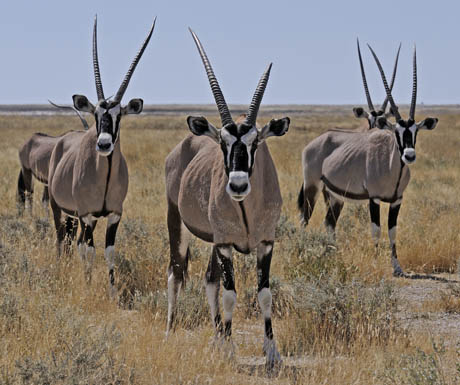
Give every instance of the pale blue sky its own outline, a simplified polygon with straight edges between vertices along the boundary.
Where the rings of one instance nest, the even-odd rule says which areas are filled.
[[[419,1],[396,0],[378,1],[369,0],[265,1],[238,0],[168,1],[137,0],[127,1],[2,0],[0,4],[0,32],[2,53],[0,63],[0,103],[45,103],[48,98],[61,103],[70,103],[72,93],[86,94],[93,102],[96,98],[91,58],[91,39],[94,14],[98,15],[99,60],[105,93],[109,95],[116,92],[129,65],[148,31],[154,16],[158,16],[155,32],[130,84],[124,99],[125,104],[131,97],[142,97],[146,103],[213,103],[212,97],[199,56],[187,28],[191,26],[204,44],[228,103],[248,103],[262,72],[271,60],[274,64],[264,104],[294,103],[303,104],[361,104],[365,102],[361,81],[356,50],[356,37],[360,38],[370,89],[377,103],[383,98],[383,89],[374,63],[364,43],[369,42],[379,56],[389,76],[399,41],[403,43],[399,69],[394,94],[397,103],[409,103],[411,90],[411,62],[413,42],[417,44],[419,75],[419,103],[460,103],[460,2],[455,0]]]

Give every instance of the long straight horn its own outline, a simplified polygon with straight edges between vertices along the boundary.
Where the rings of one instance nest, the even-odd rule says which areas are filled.
[[[374,112],[375,111],[371,98],[368,88],[366,77],[363,64],[360,48],[359,41],[358,37],[357,40],[357,45],[358,53],[360,64],[362,78],[363,84],[365,90],[365,94],[367,99],[368,106],[370,110],[370,112]]]
[[[155,26],[156,16],[148,34],[145,40],[137,54],[132,62],[128,71],[121,85],[114,98],[114,102],[120,102],[129,84],[131,78],[137,65],[141,58],[149,42],[153,32]]]
[[[94,20],[93,35],[93,64],[95,80],[96,89],[97,93],[98,101],[105,99],[101,80],[98,60],[97,39],[97,15],[96,15]]]
[[[206,71],[213,95],[215,99],[221,119],[223,126],[233,122],[233,120],[222,92],[209,60],[200,41],[195,33],[194,33],[189,26],[189,30],[194,40],[201,57],[204,66]]]
[[[272,63],[270,63],[260,79],[248,110],[248,114],[245,120],[245,123],[253,127],[256,123],[258,112],[267,84],[272,66]]]
[[[388,100],[389,100],[393,113],[397,121],[401,120],[401,116],[399,113],[397,106],[396,106],[392,96],[382,67],[375,53],[369,44],[368,45],[368,46],[375,60],[381,75],[382,79],[384,85]]]
[[[85,130],[89,130],[89,126],[86,120],[82,115],[75,107],[63,105],[59,105],[55,103],[48,99],[48,102],[53,106],[60,109],[68,109],[73,111],[77,114],[80,119],[82,124],[83,124]]]
[[[413,82],[412,97],[410,111],[409,117],[413,122],[415,119],[416,100],[417,98],[417,73],[416,52],[416,48],[414,44],[413,65]]]
[[[392,91],[394,86],[395,78],[397,70],[398,63],[401,46],[402,43],[400,43],[397,53],[394,66],[392,77],[390,85],[390,91]],[[383,112],[385,112],[388,102],[388,97],[386,97],[382,105],[381,110]]]

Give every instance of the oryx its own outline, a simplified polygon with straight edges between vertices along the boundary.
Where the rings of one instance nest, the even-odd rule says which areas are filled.
[[[407,165],[415,161],[415,147],[416,136],[419,129],[434,129],[438,121],[438,118],[427,118],[419,123],[415,123],[415,114],[417,83],[416,66],[416,53],[414,48],[413,65],[413,89],[409,119],[404,121],[400,115],[392,97],[384,73],[376,55],[372,52],[379,68],[391,108],[397,123],[392,125],[385,116],[378,116],[376,122],[378,129],[357,133],[326,132],[307,145],[302,154],[304,181],[299,197],[299,205],[305,225],[309,221],[316,201],[317,193],[322,190],[327,202],[328,209],[325,221],[326,226],[333,234],[345,199],[357,202],[367,200],[369,205],[372,235],[377,246],[380,236],[380,201],[390,203],[388,225],[393,273],[396,277],[404,274],[397,259],[396,246],[396,231],[397,219],[404,192],[410,180],[410,172]]]
[[[191,134],[178,144],[167,157],[165,170],[168,211],[167,217],[170,243],[170,263],[168,273],[168,309],[167,332],[172,329],[177,296],[186,275],[189,256],[189,239],[192,234],[205,241],[213,243],[213,248],[205,278],[207,296],[217,336],[226,340],[231,339],[232,314],[236,301],[232,254],[232,247],[245,254],[257,248],[258,299],[265,322],[264,350],[269,368],[281,360],[274,341],[271,318],[272,297],[269,286],[269,274],[276,227],[280,214],[282,202],[276,170],[265,140],[271,136],[282,136],[288,131],[290,118],[274,119],[261,129],[256,127],[257,114],[268,80],[272,64],[270,64],[260,79],[245,119],[234,122],[204,49],[195,33],[190,30],[203,62],[222,122],[222,128],[216,128],[203,117],[188,116],[187,121]],[[221,275],[223,279],[223,324],[220,316],[218,295]]]
[[[363,118],[367,120],[368,125],[365,129],[371,129],[376,127],[376,121],[379,116],[383,116],[387,117],[393,116],[392,111],[386,112],[388,101],[388,97],[386,97],[382,105],[378,111],[375,110],[369,91],[368,87],[363,63],[359,43],[359,39],[357,39],[357,47],[359,60],[362,79],[369,111],[365,111],[363,107],[357,107],[353,108],[353,112],[356,118]],[[393,69],[393,72],[390,85],[390,90],[394,89],[393,88],[396,75],[401,45],[400,43],[397,53]]]
[[[86,262],[86,271],[87,279],[91,279],[91,268],[95,253],[93,236],[93,232],[98,218],[108,217],[106,236],[105,258],[108,264],[111,294],[114,294],[114,246],[117,229],[123,210],[123,204],[128,188],[128,168],[120,146],[120,119],[127,114],[139,114],[143,108],[143,99],[131,99],[126,107],[121,107],[121,101],[136,67],[151,37],[155,25],[154,21],[145,41],[133,61],[122,83],[113,100],[105,98],[100,76],[97,49],[97,19],[95,19],[93,33],[93,64],[98,101],[94,107],[84,95],[73,95],[74,106],[77,110],[94,114],[95,122],[87,132],[71,132],[61,137],[55,146],[50,160],[49,185],[50,202],[52,207],[57,235],[57,251],[60,256],[64,232],[61,217],[61,212],[79,219],[83,231],[78,240],[78,248],[81,256]]]

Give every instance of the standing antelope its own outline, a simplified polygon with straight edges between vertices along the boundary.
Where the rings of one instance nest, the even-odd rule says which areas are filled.
[[[120,119],[127,114],[139,114],[143,108],[143,99],[131,99],[126,107],[121,107],[121,101],[136,67],[151,37],[155,25],[154,21],[145,41],[133,61],[122,83],[113,100],[105,99],[99,69],[97,50],[97,19],[95,19],[93,33],[93,63],[98,102],[94,107],[84,95],[72,95],[75,108],[80,111],[92,113],[95,119],[93,126],[87,132],[71,132],[60,138],[53,150],[50,162],[49,179],[49,191],[57,235],[57,252],[59,257],[64,233],[61,217],[61,212],[79,219],[82,231],[78,240],[78,247],[81,257],[86,263],[85,275],[90,281],[92,264],[95,254],[93,233],[98,217],[108,217],[106,237],[105,257],[108,265],[111,294],[114,295],[114,245],[118,225],[122,215],[124,201],[128,188],[128,168],[120,146]]]
[[[408,165],[415,161],[415,145],[417,132],[421,129],[433,130],[438,122],[438,118],[427,118],[419,123],[414,123],[417,87],[416,52],[414,48],[413,65],[413,88],[409,119],[403,121],[393,99],[382,68],[375,53],[371,50],[379,69],[392,110],[397,124],[391,124],[384,115],[377,117],[376,124],[379,129],[360,133],[346,133],[346,138],[334,132],[324,134],[312,141],[304,150],[302,156],[304,183],[299,198],[299,207],[306,225],[310,219],[316,200],[317,192],[322,189],[327,202],[328,209],[325,221],[326,226],[333,234],[345,199],[357,202],[368,199],[371,221],[372,236],[377,246],[380,236],[380,201],[390,203],[388,226],[393,276],[405,276],[397,259],[396,246],[396,231],[397,219],[404,192],[410,180],[410,173]],[[337,141],[341,141],[339,146],[333,145]]]
[[[190,30],[203,62],[222,122],[222,128],[218,129],[208,122],[206,118],[189,116],[187,122],[192,134],[179,143],[167,157],[165,170],[168,207],[167,217],[170,242],[170,263],[168,273],[168,310],[167,333],[172,329],[174,319],[177,296],[186,275],[189,256],[189,239],[192,234],[205,241],[213,243],[213,248],[205,278],[207,296],[217,336],[229,341],[231,337],[232,315],[236,302],[232,252],[232,247],[245,254],[257,248],[258,298],[265,322],[264,352],[266,356],[267,367],[271,368],[281,360],[274,341],[271,318],[272,297],[269,286],[269,274],[276,227],[280,214],[282,203],[276,170],[265,140],[271,136],[282,136],[287,132],[290,121],[288,117],[271,121],[261,129],[256,127],[257,114],[268,80],[272,64],[266,69],[259,82],[245,120],[234,122],[204,49],[195,33]],[[221,275],[223,279],[223,298],[224,320],[222,325],[218,297]]]

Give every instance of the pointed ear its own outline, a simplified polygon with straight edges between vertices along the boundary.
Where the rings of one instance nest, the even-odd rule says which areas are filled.
[[[214,141],[219,142],[219,130],[207,121],[207,119],[203,117],[198,117],[190,116],[186,119],[190,130],[194,135],[200,136],[204,135],[209,137],[213,139]]]
[[[128,105],[122,108],[122,115],[131,114],[139,114],[142,112],[143,108],[143,100],[138,98],[134,98],[136,99],[131,99],[128,104]]]
[[[435,128],[438,122],[438,118],[434,118],[428,117],[421,122],[417,124],[417,128],[420,129],[424,129],[431,130]]]
[[[90,102],[89,101],[86,96],[77,94],[72,96],[74,107],[79,111],[91,113],[94,113],[95,109],[94,105]]]
[[[281,119],[273,119],[259,131],[259,141],[261,142],[269,137],[274,136],[283,136],[288,130],[290,123],[290,117],[286,117]]]
[[[386,117],[382,116],[381,116],[377,118],[376,125],[379,129],[388,129],[392,130],[393,128],[392,124],[388,121]]]
[[[356,118],[368,118],[369,116],[368,112],[366,111],[361,107],[355,107],[354,109],[353,107],[353,112]]]

